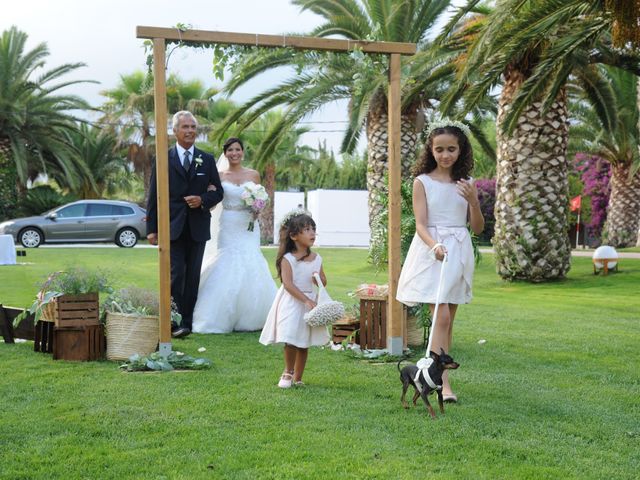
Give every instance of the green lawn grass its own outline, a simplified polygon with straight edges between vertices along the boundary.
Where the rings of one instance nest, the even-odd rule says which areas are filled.
[[[593,275],[590,258],[575,258],[567,280],[547,284],[505,283],[496,276],[492,256],[485,254],[476,272],[473,304],[459,308],[452,353],[461,366],[451,378],[460,403],[446,406],[446,415],[432,421],[423,406],[404,411],[399,403],[401,388],[395,364],[367,362],[324,349],[311,350],[303,388],[283,391],[274,386],[282,369],[282,349],[258,345],[258,334],[196,335],[174,342],[174,349],[210,358],[215,366],[209,371],[141,374],[119,372],[117,364],[108,361],[79,363],[51,360],[51,356],[32,352],[32,344],[0,345],[2,407],[0,415],[0,478],[21,479],[81,478],[190,479],[202,478],[265,479],[335,478],[380,479],[540,478],[601,479],[638,478],[640,451],[639,368],[640,260],[623,259],[619,272],[605,277]],[[0,303],[26,306],[36,292],[36,282],[52,271],[73,264],[108,268],[118,285],[157,286],[156,252],[152,249],[29,249],[25,265],[0,267]],[[342,300],[359,282],[385,282],[385,272],[377,274],[366,263],[365,249],[317,249],[323,257],[331,295]],[[272,265],[275,249],[264,249]],[[196,352],[201,345],[208,349],[203,355]]]

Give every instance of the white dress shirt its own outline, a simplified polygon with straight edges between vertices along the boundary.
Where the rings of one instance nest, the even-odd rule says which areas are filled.
[[[183,148],[183,147],[176,143],[176,147],[180,162],[181,166],[182,165],[184,164],[184,154],[187,150]],[[188,150],[190,154],[189,163],[193,162],[194,158],[194,146],[192,145]]]

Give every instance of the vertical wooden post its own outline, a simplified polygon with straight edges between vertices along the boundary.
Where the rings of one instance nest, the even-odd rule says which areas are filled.
[[[154,38],[153,45],[154,67],[153,66],[156,139],[156,163],[158,235],[159,257],[159,280],[160,298],[159,319],[160,325],[159,332],[159,352],[165,357],[171,353],[171,324],[170,305],[171,301],[170,272],[170,236],[169,203],[168,152],[166,86],[165,63],[165,40],[161,38]]]
[[[396,300],[396,296],[401,265],[401,239],[400,234],[401,212],[401,107],[400,85],[401,73],[401,54],[391,54],[389,62],[388,122],[388,141],[389,145],[388,156],[389,199],[388,216],[389,221],[388,230],[388,265],[389,287],[387,337],[387,349],[391,355],[401,355],[403,350],[403,312],[402,305]]]

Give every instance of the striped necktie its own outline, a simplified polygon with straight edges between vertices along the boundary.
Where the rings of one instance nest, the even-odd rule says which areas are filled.
[[[185,170],[185,171],[189,171],[190,165],[190,153],[189,151],[185,151],[183,158],[183,166]]]

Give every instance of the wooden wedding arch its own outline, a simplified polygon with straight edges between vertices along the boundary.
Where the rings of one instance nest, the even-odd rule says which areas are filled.
[[[388,274],[389,292],[387,334],[387,347],[391,354],[397,355],[403,352],[403,307],[395,298],[401,266],[400,250],[401,180],[400,132],[401,124],[401,55],[412,55],[416,53],[416,45],[412,43],[359,41],[309,37],[195,30],[182,31],[174,28],[138,26],[136,30],[137,38],[150,39],[153,43],[153,60],[155,117],[156,133],[156,165],[158,220],[160,304],[160,353],[167,357],[171,351],[170,310],[170,251],[168,185],[168,129],[157,127],[167,125],[166,78],[165,66],[167,41],[208,44],[243,45],[271,48],[289,47],[295,49],[346,52],[356,49],[368,54],[383,54],[389,56],[388,129],[389,210],[388,247]]]

